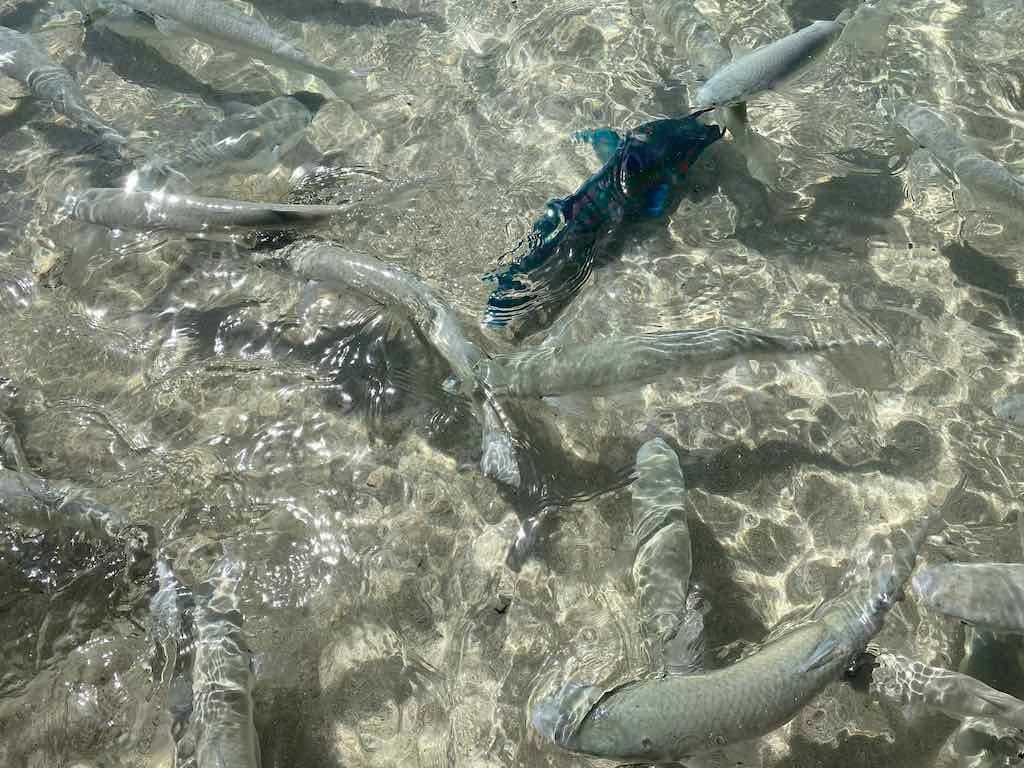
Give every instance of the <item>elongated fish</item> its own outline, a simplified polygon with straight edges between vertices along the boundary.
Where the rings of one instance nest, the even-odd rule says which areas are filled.
[[[817,55],[827,48],[835,37],[841,32],[846,21],[851,15],[846,10],[833,21],[819,20],[783,38],[755,49],[722,67],[696,92],[695,103],[697,108],[724,107],[743,103],[759,93],[776,87],[788,80],[813,61]]]
[[[706,148],[722,136],[720,129],[697,121],[698,112],[684,118],[655,120],[621,135],[609,128],[579,133],[576,137],[591,144],[604,165],[571,195],[548,202],[545,214],[536,222],[524,242],[528,251],[516,261],[484,278],[497,284],[486,305],[485,322],[494,328],[527,320],[531,331],[547,325],[584,285],[595,264],[605,259],[610,245],[621,235],[625,224],[637,217],[657,217],[665,213],[683,176]]]
[[[945,170],[974,198],[971,207],[986,209],[995,206],[1015,215],[1024,205],[1024,181],[993,160],[985,156],[968,144],[939,113],[927,107],[909,102],[898,102],[894,108],[895,121],[922,147],[926,149]]]
[[[478,394],[477,367],[484,356],[480,349],[467,338],[454,311],[415,275],[373,257],[318,240],[304,240],[272,253],[271,260],[286,265],[291,271],[308,279],[342,283],[385,305],[398,305],[404,307],[432,345],[448,363],[458,381],[458,387],[464,395]],[[484,392],[478,413],[483,427],[483,456],[481,464],[484,474],[514,486],[519,485],[519,471],[515,460],[510,431],[499,404]]]
[[[150,599],[150,635],[154,643],[153,666],[155,682],[167,685],[167,710],[171,718],[170,729],[176,753],[175,765],[186,765],[188,757],[195,753],[188,729],[193,711],[193,690],[192,677],[196,643],[194,621],[195,606],[191,590],[179,581],[170,563],[164,560],[157,560],[156,567],[158,589]]]
[[[21,82],[32,96],[47,103],[58,113],[67,117],[78,126],[95,136],[104,148],[116,151],[126,142],[125,138],[115,129],[102,120],[88,105],[77,83],[69,72],[57,63],[27,35],[0,25],[0,73]]]
[[[314,206],[242,201],[186,195],[161,191],[129,191],[119,188],[90,188],[69,198],[67,208],[72,218],[114,229],[149,230],[171,230],[189,233],[213,233],[255,228],[266,229],[284,229],[316,223],[345,211],[343,207],[324,205]]]
[[[643,444],[636,454],[636,480],[632,487],[634,533],[636,545],[633,567],[633,577],[639,603],[641,628],[654,671],[693,672],[703,666],[703,616],[688,608],[689,585],[692,568],[692,553],[685,509],[686,491],[685,480],[676,454],[662,439],[654,439]]]
[[[275,167],[286,153],[298,144],[324,100],[318,93],[300,92],[292,95],[273,99],[263,104],[232,115],[182,144],[166,147],[151,157],[127,178],[126,188],[133,190],[150,190],[168,183],[190,183],[210,176],[228,173],[254,173],[268,171]]]
[[[151,17],[160,31],[166,35],[194,37],[218,50],[227,49],[290,70],[311,74],[322,80],[339,96],[354,104],[363,104],[367,96],[364,78],[353,73],[333,69],[316,60],[296,43],[256,13],[249,14],[222,0],[118,0],[114,2],[100,0],[99,9],[92,16],[101,23],[104,12],[120,16],[126,6]]]
[[[908,544],[884,559],[868,580],[821,607],[811,619],[768,643],[756,652],[727,667],[698,674],[639,679],[605,691],[571,682],[558,695],[542,700],[534,710],[533,723],[539,732],[567,750],[608,758],[646,760],[684,760],[765,735],[793,718],[803,707],[856,660],[883,625],[887,613],[901,597],[933,518],[942,511],[930,514],[910,535]],[[947,497],[943,510],[963,494],[963,480]]]
[[[260,758],[258,735],[254,724],[252,692],[254,682],[252,654],[242,634],[242,616],[237,593],[240,570],[238,563],[226,559],[219,561],[212,576],[194,588],[194,624],[196,641],[192,677],[194,726],[196,730],[196,768],[259,768]]]
[[[917,707],[938,711],[955,718],[978,717],[991,717],[1006,725],[1024,729],[1024,702],[1011,695],[995,689],[966,674],[925,664],[890,651],[883,651],[877,654],[871,674],[870,692],[877,698],[904,706]]]
[[[867,340],[817,341],[805,336],[790,336],[747,328],[727,326],[696,331],[668,331],[599,339],[585,344],[525,350],[480,361],[478,366],[481,382],[495,395],[523,398],[557,397],[582,392],[601,393],[625,388],[714,362],[735,358],[832,351],[868,345],[881,346],[880,342]]]
[[[921,569],[913,578],[913,586],[920,602],[929,608],[986,629],[1010,633],[1024,633],[1024,564],[1008,563],[946,563]]]

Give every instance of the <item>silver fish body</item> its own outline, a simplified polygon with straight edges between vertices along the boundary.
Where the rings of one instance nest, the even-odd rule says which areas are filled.
[[[541,347],[483,360],[479,363],[479,375],[485,386],[496,395],[523,398],[555,397],[580,392],[602,393],[656,380],[664,376],[683,373],[690,369],[729,359],[838,350],[869,342],[861,341],[817,341],[805,336],[790,336],[741,327],[723,327],[702,330],[669,331],[604,338],[578,345]]]
[[[691,672],[702,666],[703,646],[702,639],[703,617],[688,609],[687,602],[692,565],[692,552],[685,511],[686,493],[685,480],[675,452],[660,438],[643,443],[636,456],[636,480],[632,487],[633,524],[636,549],[632,571],[640,610],[641,631],[647,645],[652,669]]]
[[[194,721],[196,732],[196,768],[259,768],[260,758],[258,735],[254,724],[252,692],[254,681],[252,654],[243,637],[237,592],[239,567],[235,563],[222,561],[219,565],[220,573],[195,588],[194,630],[196,638],[192,676]]]
[[[842,16],[835,20],[819,20],[783,38],[760,47],[722,67],[699,89],[695,97],[694,108],[722,107],[744,102],[763,91],[772,89],[790,78],[814,60],[817,54],[823,51],[842,30],[845,23]]]
[[[325,205],[301,205],[240,201],[163,192],[129,191],[119,188],[91,188],[73,196],[68,207],[72,218],[114,229],[147,230],[168,230],[197,233],[228,232],[245,229],[285,229],[315,223],[343,212],[342,207]]]
[[[307,73],[318,77],[344,98],[356,97],[364,93],[359,79],[348,73],[335,70],[314,59],[310,54],[259,16],[245,13],[238,8],[220,0],[123,0],[123,4],[153,17],[160,32],[177,35],[189,35],[218,49],[228,48],[240,54],[291,70]]]
[[[296,98],[286,96],[273,99],[259,106],[231,116],[182,145],[169,147],[152,157],[129,178],[128,186],[141,190],[151,189],[170,180],[182,177],[191,181],[225,173],[263,172],[274,168],[285,154],[301,140],[313,117],[312,112]]]
[[[986,629],[1017,634],[1024,633],[1024,564],[1010,563],[946,563],[921,569],[913,578],[913,586],[920,602],[931,609]]]
[[[122,145],[126,140],[120,133],[101,119],[88,105],[76,81],[67,70],[56,62],[26,34],[0,26],[0,73],[17,80],[25,86],[32,96],[51,105],[55,111],[67,117],[82,128],[97,136],[103,142],[112,145]]]
[[[991,717],[1010,727],[1024,728],[1024,702],[1011,695],[995,689],[966,674],[929,665],[889,651],[885,651],[877,655],[871,677],[871,692],[876,698],[903,706],[917,706],[941,712],[956,718],[979,717]]]
[[[93,498],[91,493],[79,486],[69,483],[49,481],[29,472],[22,472],[0,468],[0,512],[21,525],[42,529],[72,528],[103,539],[113,539],[129,521],[117,510]]]
[[[985,209],[993,206],[1016,213],[1024,204],[1024,182],[1000,164],[982,154],[967,143],[939,113],[927,107],[908,102],[896,104],[894,112],[896,122],[922,147],[926,149],[935,159],[973,198],[974,207]]]
[[[838,598],[822,606],[813,618],[764,645],[760,650],[727,667],[699,674],[666,676],[632,681],[606,691],[576,684],[553,697],[542,700],[534,711],[533,723],[540,732],[567,750],[608,758],[648,760],[680,760],[711,753],[764,735],[789,721],[828,684],[838,679],[882,627],[887,613],[901,596],[933,518],[929,516],[911,535],[908,544],[885,559],[867,582],[856,585]],[[946,502],[963,489],[962,482]]]
[[[326,242],[309,240],[297,243],[282,250],[274,257],[286,262],[290,270],[308,279],[332,281],[344,284],[384,305],[399,305],[404,307],[432,345],[449,364],[464,394],[470,395],[478,390],[477,369],[484,357],[480,349],[467,338],[453,309],[433,292],[422,280],[406,271],[372,257]],[[500,406],[486,394],[478,412],[483,428],[481,465],[485,475],[516,487],[520,479],[509,430],[506,425]]]

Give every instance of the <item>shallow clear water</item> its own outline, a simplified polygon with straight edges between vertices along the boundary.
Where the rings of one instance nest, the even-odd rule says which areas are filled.
[[[164,235],[106,234],[59,217],[60,199],[112,172],[83,150],[89,142],[3,80],[0,146],[0,367],[0,408],[14,420],[34,471],[91,488],[99,499],[158,528],[161,556],[174,561],[182,581],[197,581],[220,550],[243,567],[238,601],[256,664],[255,715],[265,766],[564,766],[600,764],[544,744],[528,724],[532,705],[563,677],[623,681],[645,669],[630,571],[633,552],[628,488],[572,504],[550,516],[527,562],[511,569],[505,558],[530,505],[479,474],[479,434],[471,414],[444,399],[445,368],[398,317],[367,329],[357,356],[341,341],[379,308],[358,296],[252,266],[241,249]],[[953,181],[891,123],[891,97],[908,97],[940,109],[986,155],[1016,170],[1024,169],[1024,11],[1017,2],[891,2],[882,53],[842,40],[797,83],[750,103],[751,124],[779,148],[779,183],[771,190],[755,180],[729,137],[709,148],[689,176],[686,200],[665,220],[637,229],[547,334],[568,343],[607,334],[730,323],[833,337],[878,334],[895,344],[887,366],[817,356],[729,366],[643,388],[631,397],[596,400],[584,414],[529,409],[537,469],[563,495],[601,490],[653,433],[671,438],[687,460],[695,573],[709,601],[708,641],[721,664],[835,592],[873,534],[914,518],[969,470],[972,490],[945,532],[925,547],[924,561],[1021,559],[1016,513],[1024,476],[1024,432],[992,417],[994,398],[1021,389],[1021,242],[1013,215],[963,216]],[[370,4],[261,1],[257,6],[333,67],[372,68],[371,83],[404,95],[356,113],[341,101],[327,102],[289,165],[335,150],[354,173],[342,193],[364,201],[321,234],[419,273],[455,306],[474,336],[491,351],[511,349],[512,341],[477,329],[489,286],[480,279],[524,234],[549,198],[570,193],[598,166],[590,151],[569,141],[576,129],[629,126],[684,110],[698,77],[656,16],[658,0],[606,3],[438,0]],[[41,534],[5,524],[0,531],[0,760],[3,766],[170,766],[166,683],[153,683],[149,584],[130,577],[121,550],[69,532]],[[219,104],[311,87],[312,81],[189,41],[140,42],[71,26],[39,33],[53,55],[76,73],[93,108],[125,134],[144,143],[183,137],[220,116]],[[941,716],[908,715],[837,682],[787,726],[763,739],[766,766],[953,766],[937,753],[956,723]],[[739,46],[753,47],[843,8],[837,2],[698,3],[716,33]],[[932,663],[955,666],[963,655],[963,629],[917,608],[911,596],[892,616],[878,644]],[[288,191],[288,166],[271,175],[206,179],[202,192],[278,201]],[[0,4],[0,22],[23,30],[55,12],[50,5]],[[1017,655],[1006,652],[1003,686],[1020,696]],[[696,457],[729,448],[735,460],[706,467]]]

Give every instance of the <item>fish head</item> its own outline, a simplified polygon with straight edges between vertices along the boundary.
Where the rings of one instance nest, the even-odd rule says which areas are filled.
[[[957,604],[964,605],[964,596],[958,593],[956,577],[951,578],[947,568],[943,564],[919,569],[912,578],[912,586],[919,601],[936,611],[947,614],[955,613]]]
[[[623,187],[632,194],[644,194],[665,181],[667,174],[685,174],[703,151],[722,136],[722,129],[716,125],[707,125],[690,116],[682,119],[661,119],[644,124],[630,134],[623,154],[621,176]]]

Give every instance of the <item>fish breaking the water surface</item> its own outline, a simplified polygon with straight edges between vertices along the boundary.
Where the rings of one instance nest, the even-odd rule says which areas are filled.
[[[1008,633],[1024,633],[1024,564],[1010,563],[946,563],[921,569],[913,578],[913,586],[920,601],[927,607],[983,628]]]
[[[637,216],[656,217],[665,213],[684,175],[707,147],[722,137],[721,129],[697,121],[698,111],[684,118],[651,121],[621,135],[607,127],[578,135],[593,146],[604,165],[571,195],[549,201],[545,215],[536,222],[524,243],[529,250],[512,264],[486,277],[498,283],[487,302],[484,321],[495,328],[528,320],[532,328],[546,326],[583,286],[595,264],[606,258],[609,245],[622,234],[623,226]]]
[[[97,137],[102,147],[117,151],[127,141],[120,133],[101,119],[88,105],[77,83],[67,70],[56,62],[28,35],[0,25],[0,73],[21,82],[34,97],[51,105],[55,111],[69,118],[77,125]]]
[[[913,531],[907,544],[884,559],[867,580],[822,606],[811,619],[762,646],[758,651],[725,668],[692,675],[675,675],[634,681],[606,690],[571,682],[557,695],[542,700],[534,710],[533,723],[541,734],[567,750],[616,759],[679,760],[710,753],[761,736],[789,721],[829,683],[837,681],[883,626],[886,615],[901,597],[936,512],[930,513]],[[963,496],[964,480],[947,495],[942,511]]]

